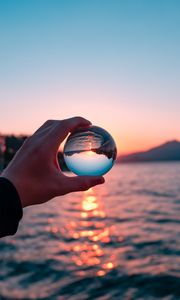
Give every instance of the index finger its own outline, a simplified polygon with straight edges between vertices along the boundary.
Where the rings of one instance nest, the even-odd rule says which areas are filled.
[[[57,151],[59,147],[62,142],[70,132],[74,131],[76,128],[81,127],[87,127],[91,125],[91,122],[88,120],[84,118],[80,117],[75,117],[67,119],[66,119],[59,121],[54,121],[56,122],[49,131],[46,137],[46,140],[48,144],[49,144],[51,148],[49,149]]]

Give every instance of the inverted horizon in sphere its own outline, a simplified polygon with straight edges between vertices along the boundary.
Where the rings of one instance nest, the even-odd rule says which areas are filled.
[[[85,175],[100,176],[106,173],[112,168],[113,164],[113,160],[112,158],[108,159],[104,154],[99,155],[91,151],[87,151],[87,152],[76,153],[71,156],[65,158],[66,163],[68,167],[71,171],[77,175]]]
[[[70,135],[64,147],[64,157],[66,164],[70,171],[71,171],[77,175],[81,175],[100,176],[106,173],[112,168],[117,152],[115,143],[113,139],[109,133],[103,129],[99,127],[95,126],[91,126],[87,128],[80,128],[78,129]]]

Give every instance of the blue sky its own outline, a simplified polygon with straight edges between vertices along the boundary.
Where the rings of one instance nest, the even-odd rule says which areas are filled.
[[[146,148],[170,139],[180,139],[180,123],[179,119],[180,105],[180,62],[179,58],[180,48],[180,1],[152,0],[107,0],[61,0],[57,1],[37,0],[0,0],[0,7],[0,128],[0,132],[31,133],[45,120],[51,118],[61,119],[75,115],[85,116],[97,125],[103,126],[113,134],[121,151],[126,152]]]

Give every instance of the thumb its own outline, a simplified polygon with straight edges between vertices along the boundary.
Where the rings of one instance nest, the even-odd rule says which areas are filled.
[[[104,178],[100,176],[75,176],[73,177],[69,177],[68,180],[68,192],[83,191],[87,190],[92,187],[97,185],[102,184],[105,182]]]

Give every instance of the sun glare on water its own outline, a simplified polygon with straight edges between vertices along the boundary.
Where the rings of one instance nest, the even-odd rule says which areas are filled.
[[[74,239],[74,244],[71,249],[73,253],[72,258],[73,263],[76,265],[78,274],[85,276],[86,272],[92,272],[96,276],[103,276],[112,270],[115,266],[115,259],[114,255],[107,255],[104,250],[102,245],[108,244],[111,240],[112,228],[106,226],[105,222],[106,214],[101,203],[100,199],[94,189],[90,188],[89,190],[84,192],[82,198],[80,205],[80,221],[67,224],[67,235]],[[89,154],[92,155],[92,151],[88,151]]]

